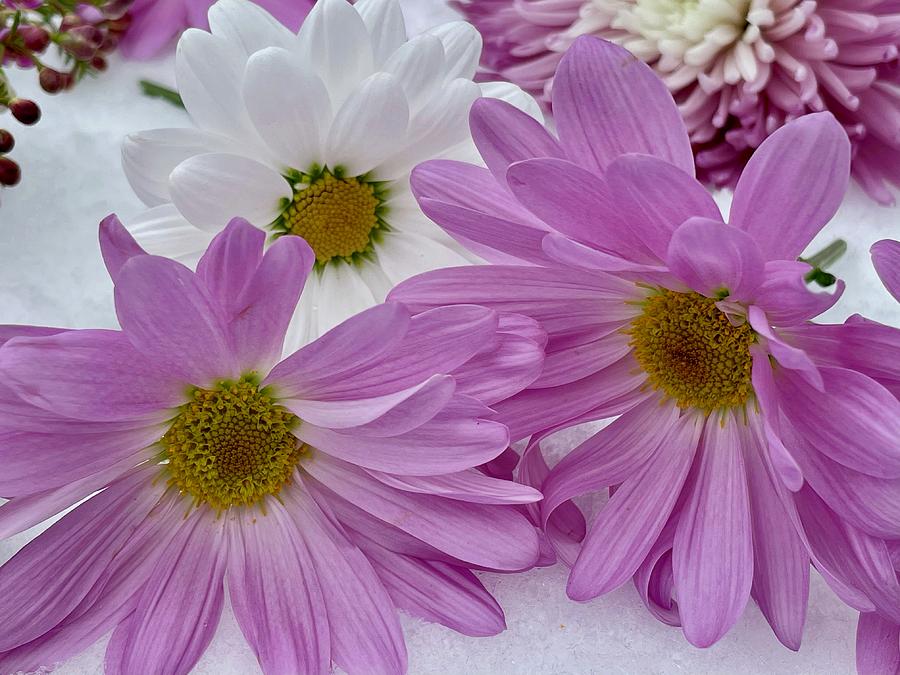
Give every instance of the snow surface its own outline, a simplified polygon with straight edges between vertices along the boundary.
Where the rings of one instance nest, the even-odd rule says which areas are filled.
[[[45,114],[41,124],[29,130],[0,117],[19,140],[13,157],[23,166],[23,184],[2,192],[0,211],[0,322],[76,327],[116,327],[111,288],[96,243],[98,221],[113,211],[126,218],[142,209],[120,170],[119,147],[124,133],[148,128],[189,125],[184,113],[162,101],[146,99],[138,91],[137,80],[144,77],[172,83],[172,58],[146,64],[114,62],[109,72],[63,96],[51,98],[38,93],[30,75],[13,77],[22,95],[39,98]],[[560,567],[516,575],[483,574],[482,578],[507,611],[508,631],[489,639],[464,638],[443,627],[404,618],[412,674],[468,675],[473,674],[724,674],[853,673],[855,613],[840,603],[818,576],[814,575],[804,645],[796,654],[779,645],[756,607],[751,605],[737,626],[718,645],[702,651],[688,645],[679,631],[656,622],[645,610],[631,584],[605,597],[582,605],[568,600],[564,592],[566,571]],[[900,238],[900,209],[877,207],[853,187],[838,215],[810,248],[814,252],[838,236],[847,239],[851,250],[832,270],[849,283],[844,299],[826,318],[837,322],[856,312],[893,325],[900,325],[900,306],[885,292],[871,268],[867,250],[874,241],[887,237]],[[259,673],[257,664],[227,609],[221,627],[195,672],[219,675]],[[413,31],[453,15],[436,0],[406,0]],[[71,675],[101,673],[106,638],[56,671]],[[5,561],[47,525],[0,543],[0,562]],[[588,433],[581,429],[558,435],[548,445],[558,454],[571,447]],[[724,193],[717,198],[724,207],[730,199]]]

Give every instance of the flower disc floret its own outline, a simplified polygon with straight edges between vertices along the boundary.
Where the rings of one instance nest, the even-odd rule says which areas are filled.
[[[162,440],[170,483],[183,493],[192,497],[196,505],[207,504],[217,510],[224,510],[234,506],[257,504],[266,496],[276,494],[288,483],[301,455],[301,445],[292,431],[300,421],[296,416],[274,403],[273,399],[247,377],[237,382],[223,382],[213,389],[195,389],[189,402],[183,406]]]
[[[652,386],[674,400],[679,407],[700,409],[708,412],[743,406],[752,393],[751,373],[752,363],[750,348],[754,341],[754,333],[746,322],[736,325],[716,305],[716,300],[699,294],[661,290],[646,298],[642,314],[633,321],[628,330],[636,359],[647,375]]]
[[[380,216],[382,202],[377,185],[360,177],[345,177],[339,173],[324,169],[311,176],[305,176],[295,190],[294,197],[286,206],[275,228],[285,234],[291,234],[303,237],[313,249],[318,264],[323,265],[336,258],[347,259],[371,252],[374,233],[383,226]]]

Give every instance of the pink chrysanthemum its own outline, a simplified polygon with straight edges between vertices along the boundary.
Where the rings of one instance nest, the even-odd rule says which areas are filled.
[[[841,126],[827,113],[804,116],[771,135],[752,158],[737,185],[728,225],[709,195],[694,178],[690,145],[673,99],[648,67],[614,44],[583,36],[561,61],[553,92],[558,140],[532,119],[497,101],[477,102],[471,116],[472,131],[487,168],[445,161],[426,162],[414,172],[413,185],[423,209],[452,235],[492,261],[513,264],[433,271],[400,284],[390,297],[419,310],[450,302],[476,302],[533,317],[549,334],[544,372],[527,390],[496,406],[515,439],[535,434],[524,462],[530,468],[543,431],[621,414],[618,419],[571,452],[542,480],[542,519],[562,558],[573,566],[567,590],[572,599],[585,600],[607,593],[633,577],[651,612],[666,623],[681,625],[689,642],[710,646],[732,627],[752,594],[783,644],[798,648],[806,614],[810,562],[818,569],[842,599],[858,609],[900,618],[900,591],[885,540],[900,537],[900,330],[862,321],[833,326],[809,323],[841,295],[811,292],[803,280],[813,269],[796,258],[837,210],[849,180],[850,146]],[[582,540],[554,518],[557,508],[576,496],[609,488],[611,496]]]
[[[130,9],[132,22],[119,47],[127,57],[140,60],[152,58],[158,54],[187,28],[194,27],[209,30],[208,11],[216,0],[135,0]],[[293,31],[297,31],[301,23],[315,3],[315,0],[252,0]]]
[[[701,179],[719,185],[733,185],[750,155],[770,133],[801,114],[830,110],[844,126],[854,145],[853,174],[868,193],[881,204],[894,201],[885,183],[900,185],[900,7],[895,0],[818,0],[568,0],[465,0],[456,3],[485,36],[484,66],[490,71],[548,98],[556,65],[567,47],[581,34],[597,35],[621,44],[653,67],[674,94],[689,130]]]
[[[540,371],[542,348],[519,332],[541,336],[533,321],[474,306],[443,308],[413,316],[401,303],[383,304],[358,315],[281,361],[283,338],[315,255],[300,237],[282,237],[263,254],[264,233],[238,219],[213,241],[194,273],[174,261],[145,254],[113,217],[100,230],[104,257],[113,280],[121,331],[6,327],[0,334],[0,494],[12,499],[0,507],[0,537],[21,531],[94,494],[0,567],[0,672],[32,671],[68,658],[113,630],[105,660],[108,673],[188,673],[209,644],[221,615],[226,585],[238,623],[266,673],[330,673],[332,661],[350,673],[401,673],[407,657],[395,607],[470,635],[491,635],[504,629],[503,612],[468,568],[519,570],[533,565],[539,553],[535,529],[514,507],[541,498],[529,487],[488,477],[474,468],[504,452],[509,434],[486,406],[526,385]]]

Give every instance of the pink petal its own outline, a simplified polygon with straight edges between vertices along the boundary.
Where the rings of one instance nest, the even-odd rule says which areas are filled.
[[[267,500],[265,517],[256,517],[249,513],[236,516],[229,530],[230,537],[227,576],[229,595],[239,626],[253,649],[264,672],[289,674],[295,672],[325,675],[331,672],[331,647],[326,607],[315,564],[302,539],[296,523],[277,500]]]
[[[101,472],[92,474],[84,478],[69,482],[60,487],[13,498],[0,506],[0,540],[5,539],[24,531],[60,513],[99,490],[105,487],[133,467],[135,463],[134,458],[127,458]]]
[[[653,156],[640,154],[626,154],[617,158],[607,167],[605,179],[621,222],[627,223],[634,233],[635,238],[659,261],[665,260],[672,234],[684,222],[694,216],[721,221],[721,214],[710,193],[689,173],[668,162]]]
[[[676,531],[673,552],[673,572],[685,637],[695,646],[706,647],[715,643],[730,629],[741,615],[749,598],[754,569],[749,498],[737,420],[729,412],[723,421],[717,416],[709,417],[701,447],[700,462],[695,484]]]
[[[632,349],[629,336],[617,331],[600,339],[557,350],[547,354],[544,363],[544,367],[539,377],[531,384],[531,388],[543,388],[554,387],[570,383],[588,376],[601,370],[625,357]]]
[[[783,484],[774,482],[767,469],[764,454],[767,451],[757,433],[743,429],[744,458],[750,498],[754,568],[753,584],[751,593],[778,638],[785,646],[796,651],[800,646],[808,605],[810,557],[783,504],[785,490]]]
[[[499,217],[468,207],[428,198],[421,197],[418,202],[422,212],[466,248],[490,262],[498,264],[545,264],[548,260],[541,248],[541,241],[547,230],[530,223],[533,218],[528,218],[523,222]]]
[[[142,11],[135,13],[135,17],[120,45],[120,49],[129,59],[146,60],[155,56],[166,47],[181,30],[187,26],[186,6],[183,0],[155,0],[143,3]]]
[[[465,502],[485,504],[525,504],[541,501],[542,495],[535,488],[508,480],[501,480],[487,476],[475,468],[460,472],[435,476],[406,476],[389,474],[370,470],[369,473],[384,484],[408,492],[433,495]]]
[[[631,260],[640,260],[647,255],[632,233],[630,225],[624,226],[614,203],[612,194],[602,178],[566,160],[541,158],[517,162],[509,168],[507,178],[511,191],[529,211],[553,229],[579,241],[599,247]]]
[[[146,251],[142,249],[122,224],[116,215],[112,214],[100,222],[99,234],[101,253],[111,279],[116,283],[118,274],[125,262],[137,255],[146,255]]]
[[[860,614],[857,628],[856,647],[856,666],[858,675],[895,675],[900,669],[900,625],[873,612]]]
[[[873,245],[871,249],[872,260],[878,274],[888,291],[900,302],[900,242],[892,240],[882,240]]]
[[[242,370],[253,370],[265,372],[281,359],[285,335],[294,314],[306,280],[314,262],[314,253],[302,238],[287,235],[279,239],[267,250],[259,266],[237,299],[234,313],[228,328],[235,353],[238,357]]]
[[[279,397],[296,397],[315,394],[357,372],[362,372],[394,351],[408,331],[410,314],[406,307],[398,303],[387,303],[363,311],[332,329],[316,340],[285,359],[274,368],[264,382],[264,386],[274,386]]]
[[[900,332],[897,328],[868,321],[848,322],[844,324],[830,325],[807,324],[781,331],[785,338],[814,357],[817,361],[858,371],[886,385],[886,380],[900,381]]]
[[[175,261],[154,256],[139,256],[131,259],[122,268],[115,289],[116,311],[124,332],[135,347],[145,356],[179,374],[185,383],[206,387],[221,379],[237,378],[240,373],[228,339],[224,311],[213,298],[200,277]]]
[[[577,39],[561,60],[553,86],[553,109],[562,145],[571,159],[589,170],[602,171],[617,157],[627,153],[641,153],[656,156],[673,164],[689,174],[694,175],[694,161],[685,125],[672,97],[664,84],[650,68],[621,46],[592,37],[584,36]]]
[[[814,292],[805,281],[805,277],[811,269],[808,264],[797,261],[783,261],[770,261],[765,264],[764,281],[756,293],[754,302],[763,310],[773,325],[782,326],[793,326],[809,320],[830,309],[842,297],[845,282],[839,280],[834,292]]]
[[[512,396],[527,387],[540,375],[544,364],[544,354],[543,345],[536,342],[531,338],[513,334],[501,334],[499,345],[476,356],[453,371],[457,394],[464,394],[475,398],[489,405]],[[546,342],[546,335],[536,322],[531,321],[543,337],[542,342]]]
[[[762,415],[761,422],[769,459],[775,472],[787,488],[796,492],[803,485],[804,477],[795,459],[787,449],[781,439],[781,417],[769,354],[758,345],[752,345],[751,349],[752,359],[752,383]]]
[[[418,200],[428,200],[470,209],[516,223],[527,224],[532,227],[541,227],[533,217],[507,190],[505,180],[507,166],[503,166],[502,183],[498,183],[490,172],[483,167],[452,160],[429,160],[415,167],[409,180],[414,194]],[[476,104],[490,99],[480,99]]]
[[[574,600],[587,600],[611,591],[627,581],[636,571],[649,552],[666,523],[681,493],[683,485],[691,466],[702,429],[702,418],[686,416],[671,426],[661,425],[667,433],[651,456],[624,480],[598,515],[584,541],[584,545],[572,571],[567,586],[567,595]],[[659,441],[659,432],[654,429],[647,434]]]
[[[491,98],[482,98],[474,102],[470,112],[470,126],[473,139],[485,163],[500,185],[506,184],[507,171],[511,164],[523,160],[535,158],[565,158],[565,153],[548,131],[534,118],[505,101]]]
[[[693,290],[709,297],[726,298],[739,302],[745,302],[752,299],[763,278],[764,266],[763,256],[751,237],[743,232],[718,220],[698,217],[691,217],[672,234],[666,259],[669,269]]]
[[[672,549],[678,521],[677,509],[634,576],[634,584],[646,607],[656,619],[670,626],[681,626],[681,620],[675,596],[675,586],[672,565]]]
[[[814,391],[823,392],[825,388],[822,376],[816,363],[803,350],[789,344],[779,335],[774,332],[767,317],[759,306],[751,305],[747,312],[747,319],[753,329],[764,339],[760,341],[764,347],[775,359],[778,365],[789,371],[804,381],[806,385],[812,387]]]
[[[368,436],[392,436],[409,431],[423,424],[435,416],[450,401],[455,389],[455,381],[449,375],[434,375],[421,384],[393,393],[371,398],[331,401],[295,399],[283,399],[282,403],[305,422],[310,425],[332,429],[352,429],[346,433]]]
[[[360,550],[350,542],[328,514],[307,492],[303,484],[287,492],[287,509],[294,519],[299,533],[315,568],[324,600],[330,629],[332,658],[343,670],[353,673],[391,674],[405,672],[407,664],[407,653],[396,611],[386,591],[369,562]]]
[[[767,260],[795,260],[835,213],[842,200],[848,185],[850,164],[850,143],[843,128],[830,113],[815,113],[803,116],[789,123],[769,136],[755,152],[746,166],[735,190],[729,221],[733,225],[748,232],[756,241]]]
[[[76,608],[55,628],[29,643],[0,655],[0,672],[38,671],[50,664],[62,662],[87,649],[133,612],[141,588],[156,566],[161,553],[183,516],[183,504],[179,495],[170,492],[162,497],[120,549],[95,585]]]
[[[539,486],[545,497],[541,505],[544,522],[556,508],[573,498],[623,482],[638,472],[648,462],[675,424],[678,416],[676,407],[671,405],[660,408],[659,398],[654,397],[636,406],[569,452],[549,473]]]
[[[315,395],[324,400],[343,400],[369,396],[379,396],[419,384],[436,373],[451,374],[458,368],[483,351],[496,348],[499,341],[498,329],[499,318],[496,312],[488,308],[466,304],[431,309],[418,314],[411,319],[407,331],[395,349],[364,367],[348,372],[317,389]]]
[[[529,568],[537,558],[538,550],[537,534],[529,522],[511,507],[473,504],[431,496],[408,493],[386,486],[352,465],[331,458],[315,460],[305,467],[314,478],[342,497],[383,521],[458,559],[476,565],[499,570],[517,570]]]
[[[7,343],[0,352],[0,360],[6,381],[19,397],[33,405],[56,414],[83,420],[110,421],[145,420],[141,425],[165,419],[169,414],[165,411],[184,403],[184,383],[178,376],[148,359],[135,349],[123,333],[103,330],[77,330],[44,337],[17,338]]]
[[[227,557],[227,550],[224,532],[225,520],[217,519],[214,512],[205,508],[178,522],[177,531],[160,556],[156,566],[139,595],[134,613],[117,627],[107,647],[105,671],[111,675],[123,675],[136,672],[172,673],[187,673],[192,669],[211,641],[220,620],[224,599],[223,582]]]
[[[0,652],[10,650],[41,636],[65,619],[90,591],[120,549],[160,497],[161,486],[151,486],[153,468],[135,472],[115,483],[65,516],[45,532],[24,547],[0,569],[0,619],[4,628],[0,640]]]
[[[3,472],[0,476],[0,494],[6,498],[30,494],[64,486],[69,483],[103,471],[132,457],[132,466],[151,453],[145,453],[138,459],[140,451],[158,442],[166,431],[166,426],[159,424],[120,432],[73,434],[58,433],[46,434],[27,432],[0,433],[0,463],[3,467]]]
[[[862,611],[876,609],[900,623],[900,589],[889,551],[884,541],[861,532],[842,520],[824,504],[811,488],[807,486],[795,494],[795,501],[811,556],[826,580],[845,602]]]
[[[421,560],[389,551],[373,543],[363,543],[362,548],[397,607],[427,621],[438,623],[465,635],[475,637],[485,637],[498,634],[506,628],[503,612],[496,600],[488,593],[474,574],[464,568],[449,565],[441,562]]]
[[[598,419],[622,413],[648,396],[642,388],[646,381],[646,375],[638,369],[633,357],[627,356],[610,366],[594,374],[572,383],[550,388],[529,389],[513,397],[492,406],[497,412],[496,419],[509,427],[512,440],[518,440],[549,427],[561,426],[593,411],[608,406],[617,408],[617,403],[622,402],[622,409],[608,414],[598,414],[591,419]]]
[[[789,370],[781,370],[776,378],[781,407],[788,419],[811,445],[835,461],[857,471],[881,478],[900,478],[900,402],[883,387],[871,379],[857,372],[840,368],[822,367],[820,371],[825,385],[825,393],[811,392],[802,379]]]
[[[632,318],[640,312],[626,302],[639,297],[634,284],[611,275],[592,271],[493,265],[487,266],[443,269],[425,273],[397,285],[388,298],[403,303],[415,312],[447,304],[470,303],[487,306],[499,311],[523,314],[538,321],[552,338],[564,333],[583,332],[599,324]]]
[[[326,429],[309,424],[302,425],[297,432],[298,437],[312,447],[326,454],[366,468],[400,474],[425,476],[452,473],[477,466],[499,455],[508,445],[508,432],[504,424],[472,417],[467,414],[449,413],[438,416],[417,428],[397,436],[381,437],[354,435],[352,429],[344,432]]]
[[[791,434],[790,441],[793,452],[809,484],[829,507],[855,527],[873,536],[888,539],[900,538],[900,479],[883,479],[853,470],[829,458],[797,434]]]

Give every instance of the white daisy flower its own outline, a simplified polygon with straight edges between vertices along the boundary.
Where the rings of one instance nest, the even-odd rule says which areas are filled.
[[[133,188],[150,209],[126,225],[149,252],[174,257],[192,266],[211,240],[234,216],[242,216],[274,237],[303,235],[317,255],[317,274],[311,276],[284,348],[292,351],[359,311],[382,301],[393,284],[430,269],[475,261],[421,213],[409,188],[409,174],[420,161],[438,158],[471,160],[477,156],[468,129],[468,108],[481,95],[502,98],[540,118],[536,102],[512,84],[473,82],[482,47],[480,34],[469,23],[453,21],[408,40],[398,0],[319,0],[296,36],[248,0],[219,0],[209,11],[210,32],[189,29],[179,41],[176,62],[177,88],[196,128],[151,130],[128,136],[123,149],[124,167]]]

